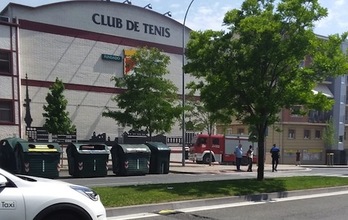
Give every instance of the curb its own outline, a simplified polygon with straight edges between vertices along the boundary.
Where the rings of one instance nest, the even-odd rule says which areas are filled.
[[[312,189],[300,190],[269,193],[263,193],[251,195],[235,196],[225,197],[219,198],[203,199],[182,201],[170,202],[168,203],[150,204],[122,207],[108,208],[106,209],[107,217],[115,217],[119,216],[136,214],[145,213],[157,213],[162,210],[172,210],[205,206],[218,205],[230,203],[235,203],[249,201],[259,202],[262,201],[270,201],[273,199],[284,198],[296,196],[307,195],[322,193],[328,193],[348,190],[348,186],[343,186],[339,187],[335,187]]]
[[[220,168],[222,167],[217,167],[214,169],[209,169],[207,166],[205,170],[205,167],[187,167],[185,168],[177,169],[173,168],[169,170],[169,173],[180,174],[203,174],[232,173],[251,173],[246,171],[247,170],[238,171],[233,167],[228,167]],[[279,168],[278,166],[278,170],[279,172],[286,171],[292,171],[296,170],[301,171],[311,170],[311,167],[300,166],[300,167],[293,168],[289,167],[283,167]],[[264,172],[271,172],[271,169],[272,168],[268,167],[264,169]],[[257,174],[257,166],[251,174],[252,173]]]
[[[348,168],[348,165],[301,165],[301,167],[310,168]]]

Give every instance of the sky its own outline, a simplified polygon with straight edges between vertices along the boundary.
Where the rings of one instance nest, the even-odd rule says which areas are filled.
[[[235,8],[239,8],[243,0],[194,0],[188,11],[186,19],[186,25],[193,30],[205,30],[209,29],[216,30],[222,30],[226,28],[222,24],[225,13],[230,10]],[[348,31],[348,18],[347,14],[348,4],[348,0],[319,0],[321,5],[328,9],[328,16],[317,23],[314,31],[316,34],[326,36],[333,34],[341,34],[344,32]],[[152,10],[163,14],[170,11],[172,15],[172,19],[179,21],[178,22],[183,23],[185,15],[191,0],[131,0],[132,4],[138,6],[143,7],[150,3],[152,6]],[[59,2],[62,0],[29,0],[0,0],[0,11],[6,7],[10,2],[34,7],[52,3]],[[125,0],[110,0],[114,2],[122,2]]]

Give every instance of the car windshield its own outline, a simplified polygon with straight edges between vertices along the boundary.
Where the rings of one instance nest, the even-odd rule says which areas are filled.
[[[30,177],[31,176],[19,175],[15,175],[18,177],[24,180],[31,182],[37,182],[37,180]]]

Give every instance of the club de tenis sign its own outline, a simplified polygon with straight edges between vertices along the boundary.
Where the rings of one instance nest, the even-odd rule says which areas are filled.
[[[99,25],[105,26],[113,28],[124,29],[130,31],[132,31],[142,33],[159,36],[167,38],[171,37],[170,36],[170,28],[155,25],[132,20],[126,20],[116,17],[96,13],[92,15],[92,20],[94,24]]]

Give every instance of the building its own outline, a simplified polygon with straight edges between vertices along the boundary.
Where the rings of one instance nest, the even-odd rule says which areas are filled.
[[[190,30],[178,22],[165,15],[143,7],[122,3],[106,1],[88,1],[68,1],[34,7],[10,3],[0,14],[0,139],[7,137],[16,136],[25,138],[27,124],[31,127],[42,127],[44,123],[43,112],[43,107],[48,90],[57,77],[62,80],[65,86],[64,94],[68,102],[67,110],[72,121],[77,126],[77,140],[83,140],[90,139],[94,132],[99,133],[104,133],[113,140],[124,129],[119,127],[114,119],[102,117],[105,105],[112,109],[117,109],[116,103],[112,102],[111,98],[120,92],[110,80],[112,76],[122,77],[125,71],[124,61],[129,53],[136,48],[144,46],[157,47],[170,57],[169,74],[168,78],[174,82],[179,91],[178,95],[182,94],[182,46],[183,30],[185,30],[185,42],[187,42]],[[179,136],[181,132],[177,125],[170,134]],[[190,82],[190,76],[185,76],[185,81]]]

